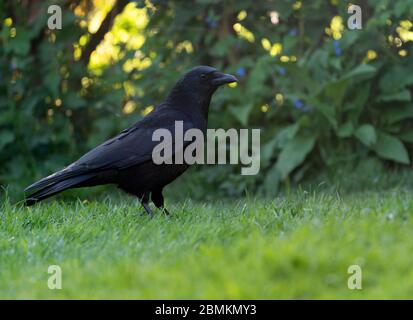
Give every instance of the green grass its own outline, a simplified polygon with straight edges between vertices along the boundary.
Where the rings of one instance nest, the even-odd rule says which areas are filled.
[[[341,195],[330,192],[293,192],[290,196],[271,200],[242,199],[237,201],[201,203],[187,201],[170,206],[173,216],[168,218],[160,214],[150,220],[131,198],[109,199],[103,202],[53,201],[29,208],[12,205],[6,200],[0,207],[0,298],[141,298],[154,299],[191,298],[241,299],[258,298],[269,299],[292,298],[413,298],[413,201],[410,190],[398,187],[391,190]],[[347,268],[354,264],[360,265],[363,272],[362,290],[349,290],[347,286]],[[47,288],[48,265],[59,265],[62,269],[63,290],[51,290]]]

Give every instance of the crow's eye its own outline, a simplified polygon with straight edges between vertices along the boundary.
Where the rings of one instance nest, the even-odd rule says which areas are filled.
[[[201,74],[201,78],[204,79],[206,78],[206,75],[205,74]]]

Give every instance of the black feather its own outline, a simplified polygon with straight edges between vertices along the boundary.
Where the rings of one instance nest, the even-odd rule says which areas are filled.
[[[53,182],[35,192],[27,197],[25,204],[28,206],[32,205],[39,201],[43,200],[67,189],[77,187],[81,184],[95,176],[96,175],[92,173],[77,176],[66,179],[67,178],[62,178],[62,180]]]
[[[184,132],[192,128],[198,129],[205,133],[207,127],[208,113],[211,96],[220,85],[236,81],[235,77],[218,72],[213,67],[201,66],[191,70],[180,79],[172,90],[165,102],[160,104],[148,115],[116,136],[93,149],[68,167],[29,186],[24,190],[33,193],[27,197],[26,204],[30,205],[70,188],[74,188],[107,184],[115,184],[123,190],[140,198],[149,214],[147,203],[150,195],[156,207],[163,207],[162,189],[184,172],[188,168],[188,164],[166,164],[156,165],[152,160],[152,151],[159,142],[152,139],[153,132],[158,129],[168,129],[174,138],[176,121],[182,121]],[[188,142],[183,145],[184,149],[190,142]],[[174,151],[174,140],[171,147]]]

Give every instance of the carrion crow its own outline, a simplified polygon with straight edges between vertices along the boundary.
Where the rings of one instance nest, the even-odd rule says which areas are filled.
[[[124,130],[114,137],[96,147],[62,170],[42,179],[26,188],[25,192],[32,192],[26,199],[26,205],[30,205],[59,193],[67,189],[94,186],[106,184],[114,184],[128,193],[138,197],[143,207],[149,215],[153,216],[149,203],[149,199],[167,214],[169,213],[164,206],[163,188],[183,173],[190,166],[186,164],[154,164],[152,157],[152,151],[159,142],[153,141],[152,135],[155,130],[162,128],[174,133],[176,121],[182,121],[184,131],[193,128],[200,129],[205,135],[208,117],[208,111],[212,94],[221,85],[238,81],[234,76],[218,72],[215,68],[207,66],[198,66],[186,73],[176,84],[165,101],[154,108],[152,112],[130,127]],[[184,143],[183,148],[187,147]]]

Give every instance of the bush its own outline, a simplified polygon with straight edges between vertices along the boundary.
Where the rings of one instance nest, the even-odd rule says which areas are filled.
[[[90,147],[114,134],[149,111],[152,105],[161,101],[181,73],[196,64],[207,64],[237,75],[241,82],[234,89],[218,91],[210,108],[210,127],[245,127],[262,129],[261,173],[254,177],[239,177],[239,168],[215,167],[202,169],[209,184],[236,196],[246,189],[257,190],[272,194],[284,180],[297,182],[325,168],[333,168],[349,162],[357,163],[373,155],[392,165],[409,166],[412,152],[413,132],[412,126],[413,112],[411,94],[413,86],[411,44],[413,37],[412,21],[413,9],[408,0],[394,1],[386,0],[361,2],[363,30],[348,30],[347,25],[347,4],[341,1],[267,1],[263,2],[199,0],[176,2],[159,1],[132,3],[117,1],[112,9],[104,5],[94,8],[85,1],[69,2],[61,1],[64,6],[63,30],[50,31],[46,27],[46,3],[39,7],[8,3],[1,4],[0,87],[0,184],[21,182],[23,177],[39,177],[63,166]],[[97,9],[109,13],[97,33],[90,33],[86,27],[92,21]],[[103,52],[92,53],[99,44]],[[106,31],[110,31],[110,37],[102,38]]]

